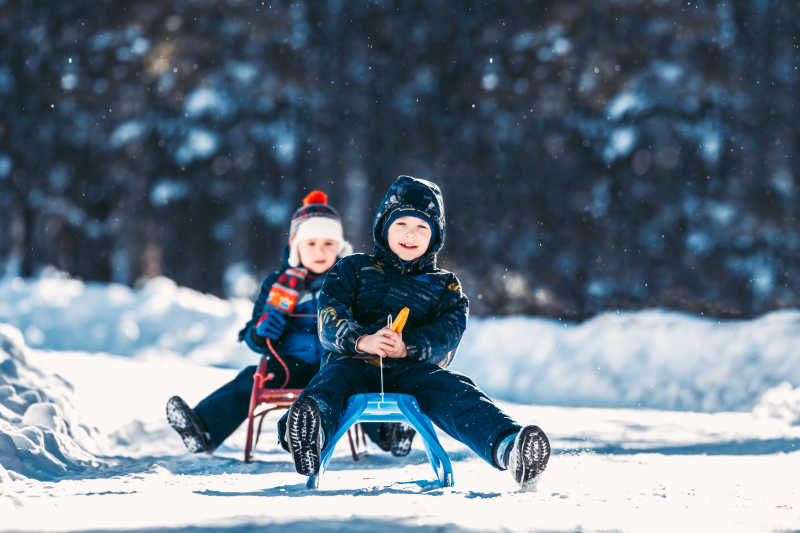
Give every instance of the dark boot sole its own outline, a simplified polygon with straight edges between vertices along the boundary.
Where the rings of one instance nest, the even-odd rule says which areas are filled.
[[[319,470],[321,448],[320,437],[320,431],[321,417],[317,403],[312,398],[300,398],[291,407],[288,414],[286,439],[298,473],[307,476],[315,475]]]
[[[519,461],[514,461],[514,477],[523,489],[532,487],[534,481],[546,468],[549,458],[551,449],[549,441],[544,432],[537,426],[525,426],[515,440],[514,444],[515,448],[512,452],[518,454]]]
[[[193,453],[212,452],[210,444],[203,435],[203,431],[195,419],[193,413],[186,403],[179,396],[173,396],[168,401],[166,407],[166,416],[169,424],[180,436],[184,444],[189,451]]]
[[[391,446],[391,454],[396,457],[406,457],[410,452],[416,432],[412,427],[401,423],[396,423],[392,433],[393,435]]]

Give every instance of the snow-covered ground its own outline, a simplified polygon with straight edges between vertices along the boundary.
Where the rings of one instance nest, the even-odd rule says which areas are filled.
[[[720,323],[662,311],[603,315],[578,326],[524,317],[471,321],[456,365],[489,391],[519,421],[539,423],[552,438],[554,454],[536,492],[517,493],[508,474],[489,467],[461,444],[439,433],[454,463],[455,488],[438,489],[419,442],[407,459],[397,459],[375,450],[355,464],[341,442],[318,491],[308,491],[287,455],[275,443],[274,417],[267,421],[254,464],[242,463],[243,427],[212,456],[190,456],[163,417],[164,401],[176,392],[192,404],[235,375],[236,369],[255,358],[233,340],[251,310],[248,301],[223,301],[158,279],[137,291],[114,285],[86,284],[52,275],[33,280],[3,280],[0,287],[0,383],[0,531],[252,531],[288,526],[293,532],[358,531],[780,531],[800,529],[800,354],[797,310],[775,313],[754,321]]]

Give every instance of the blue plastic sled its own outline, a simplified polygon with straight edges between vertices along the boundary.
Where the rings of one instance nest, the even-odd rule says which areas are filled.
[[[409,424],[417,431],[423,440],[429,461],[442,487],[454,486],[452,466],[447,454],[440,444],[431,421],[421,410],[415,398],[407,394],[391,393],[385,394],[382,401],[380,393],[367,393],[365,394],[356,394],[350,397],[340,425],[335,434],[329,439],[321,454],[320,467],[318,473],[309,477],[306,488],[318,488],[320,479],[324,472],[337,443],[352,425],[362,422],[401,422]]]

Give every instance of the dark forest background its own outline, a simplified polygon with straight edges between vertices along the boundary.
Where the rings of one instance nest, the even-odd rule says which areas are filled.
[[[793,1],[684,1],[650,0],[449,2],[442,0],[395,2],[205,0],[71,1],[0,1],[0,274],[31,276],[48,264],[84,279],[134,284],[142,278],[164,275],[190,287],[222,295],[236,293],[236,276],[261,277],[277,266],[291,215],[305,191],[321,187],[344,216],[346,232],[358,250],[368,250],[373,209],[396,174],[408,174],[437,181],[444,190],[449,226],[441,263],[461,276],[476,314],[531,313],[577,320],[603,310],[659,306],[724,317],[747,317],[800,303],[792,282],[800,277],[798,212],[800,59],[800,3]]]

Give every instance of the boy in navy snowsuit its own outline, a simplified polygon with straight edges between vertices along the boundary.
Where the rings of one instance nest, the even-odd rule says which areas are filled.
[[[282,268],[268,275],[262,285],[251,318],[239,334],[239,338],[257,353],[269,353],[269,342],[289,369],[288,382],[285,368],[274,356],[268,358],[267,373],[274,373],[274,378],[264,384],[268,388],[304,388],[317,371],[324,351],[317,336],[318,293],[326,273],[338,258],[352,253],[352,247],[344,238],[340,217],[334,208],[327,204],[327,196],[319,191],[313,191],[304,198],[303,205],[292,215],[289,241]],[[178,396],[171,397],[167,404],[167,418],[191,452],[213,452],[247,417],[256,365],[251,365],[240,372],[235,378],[212,393],[192,409]],[[364,428],[368,435],[384,449],[403,456],[410,449],[413,430],[402,431],[397,424],[390,425],[364,424]]]
[[[352,394],[379,391],[380,367],[368,363],[378,357],[382,359],[385,391],[411,394],[434,423],[498,469],[509,469],[520,486],[527,488],[546,467],[550,452],[550,444],[543,431],[535,425],[522,427],[504,413],[466,376],[444,368],[454,356],[467,322],[468,302],[455,275],[437,266],[437,253],[445,241],[445,217],[441,192],[434,183],[401,175],[390,187],[374,219],[373,228],[374,251],[372,255],[356,254],[341,259],[328,273],[320,294],[318,325],[322,346],[329,351],[323,361],[323,366],[289,410],[285,437],[299,473],[309,476],[318,472],[325,437],[335,433],[348,399]],[[387,325],[387,316],[395,316],[404,307],[410,307],[410,314],[402,334],[395,333]]]

